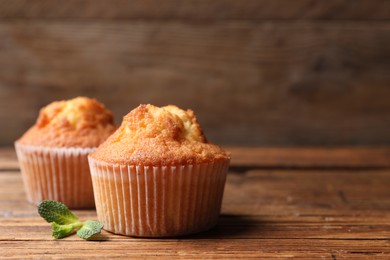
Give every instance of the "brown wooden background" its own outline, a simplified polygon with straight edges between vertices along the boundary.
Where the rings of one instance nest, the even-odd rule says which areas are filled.
[[[33,123],[40,107],[54,100],[70,98],[81,94],[96,97],[115,113],[119,123],[122,116],[140,103],[162,105],[172,103],[195,111],[208,137],[215,142],[226,145],[300,146],[313,145],[390,145],[390,2],[386,0],[257,0],[234,1],[230,0],[169,1],[145,0],[126,1],[92,0],[75,1],[43,0],[28,1],[18,0],[1,0],[0,8],[0,146],[10,145]]]

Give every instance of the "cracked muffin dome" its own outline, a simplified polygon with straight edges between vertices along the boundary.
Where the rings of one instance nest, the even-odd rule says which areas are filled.
[[[65,101],[56,101],[44,107],[40,110],[39,116],[36,122],[16,143],[22,144],[46,147],[77,147],[86,148],[99,146],[109,135],[113,133],[116,128],[114,124],[113,115],[110,111],[106,109],[104,105],[93,99],[85,97],[79,97]]]
[[[225,151],[218,146],[208,142],[200,127],[192,110],[184,110],[172,105],[166,106],[160,108],[149,104],[147,105],[141,105],[125,116],[121,125],[94,153],[89,156],[97,160],[111,163],[141,165],[154,165],[152,166],[203,163],[212,161],[229,159],[231,157]]]

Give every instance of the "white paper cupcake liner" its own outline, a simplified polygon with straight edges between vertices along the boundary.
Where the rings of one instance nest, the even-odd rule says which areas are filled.
[[[15,147],[22,174],[23,181],[28,201],[37,205],[43,200],[56,200],[64,203],[70,208],[94,208],[94,203],[93,189],[89,169],[88,160],[87,158],[89,153],[93,152],[96,148],[53,148],[25,145],[15,143]]]
[[[225,182],[228,168],[229,160],[212,163],[192,165],[166,166],[140,166],[112,164],[98,161],[89,157],[89,161],[94,189],[96,208],[99,221],[104,224],[104,229],[117,234],[145,237],[165,237],[189,234],[207,230],[214,226],[217,222],[220,212]]]

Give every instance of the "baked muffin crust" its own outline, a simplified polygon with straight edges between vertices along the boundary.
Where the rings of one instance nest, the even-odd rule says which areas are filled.
[[[154,166],[205,163],[217,160],[225,160],[230,158],[228,154],[218,146],[208,142],[200,127],[192,110],[184,110],[172,105],[166,106],[160,108],[149,104],[147,105],[141,105],[125,116],[121,125],[95,152],[89,155],[94,159],[110,163]]]
[[[17,142],[21,144],[48,147],[78,147],[85,148],[98,146],[111,134],[115,131],[116,126],[114,125],[113,114],[100,103],[97,100],[85,97],[78,97],[73,99],[65,101],[55,101],[41,109],[37,121]]]

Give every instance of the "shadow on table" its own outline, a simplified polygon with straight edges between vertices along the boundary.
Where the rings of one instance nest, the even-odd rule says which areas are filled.
[[[237,238],[248,237],[252,234],[254,230],[258,230],[263,228],[261,227],[265,225],[265,223],[261,221],[250,216],[237,215],[227,214],[222,214],[219,219],[218,224],[213,228],[207,231],[196,234],[179,237],[181,239],[199,239],[222,238],[232,238],[236,237]]]
[[[89,241],[112,241],[114,237],[115,240],[126,238],[124,239],[160,240],[158,239],[169,240],[211,239],[240,238],[248,238],[253,237],[264,229],[265,229],[266,223],[252,216],[237,215],[227,214],[222,214],[216,226],[210,230],[195,234],[175,237],[155,238],[150,238],[146,237],[142,238],[138,237],[128,237],[121,235],[116,235],[112,236],[113,233],[107,231],[103,231],[102,234],[96,235]]]

